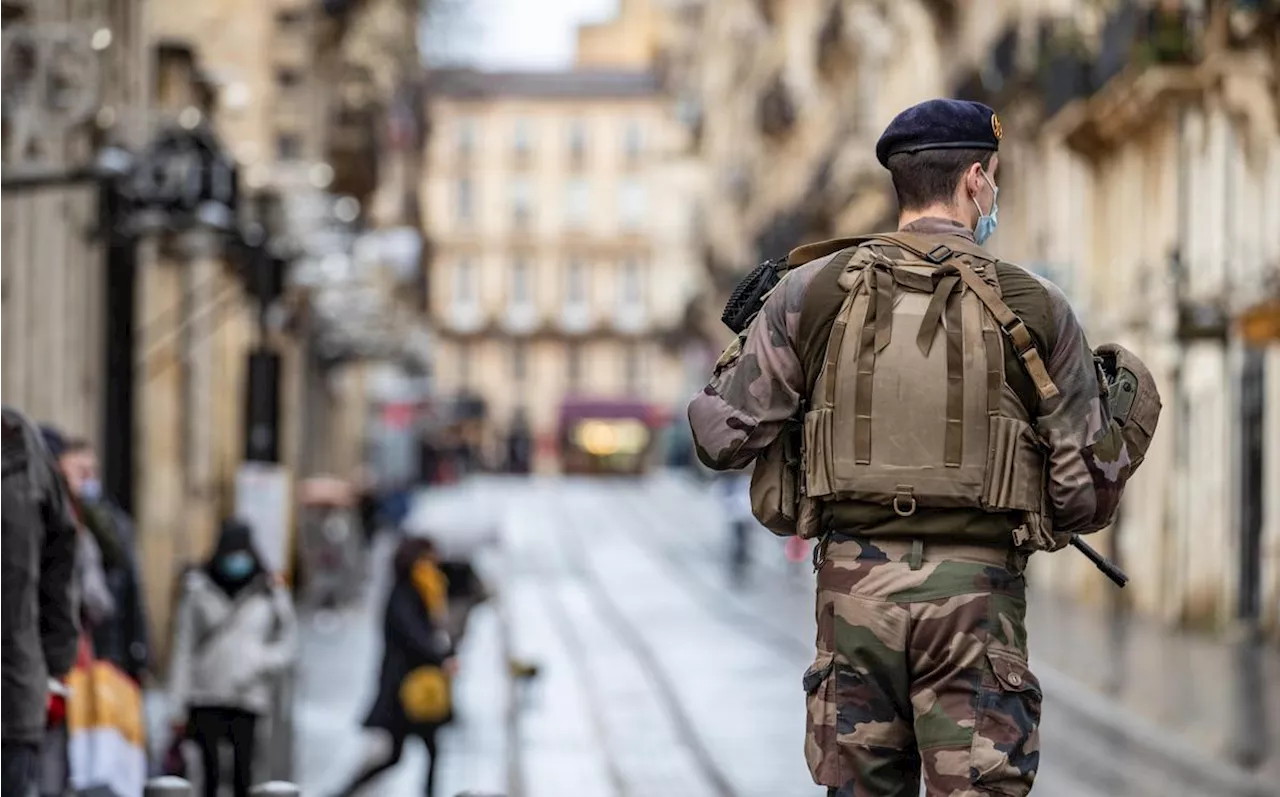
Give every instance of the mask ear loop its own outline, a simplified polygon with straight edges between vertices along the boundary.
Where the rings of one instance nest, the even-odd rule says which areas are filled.
[[[998,202],[998,189],[991,180],[984,169],[982,173],[984,179],[993,192],[992,212],[984,212],[975,195],[970,197],[979,212],[980,217],[990,216],[994,212]]]

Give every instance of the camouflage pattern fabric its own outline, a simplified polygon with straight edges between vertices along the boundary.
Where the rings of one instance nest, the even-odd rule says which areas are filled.
[[[1025,580],[1007,564],[1008,553],[990,547],[924,545],[918,560],[913,561],[912,542],[844,538],[832,542],[818,576],[817,657],[804,677],[808,713],[805,752],[815,782],[836,797],[918,797],[922,775],[928,797],[1024,796],[1030,792],[1038,766],[1038,733],[1042,696],[1038,681],[1028,668],[1025,617]]]
[[[1095,532],[1113,521],[1130,468],[1130,459],[1118,426],[1112,420],[1105,400],[1106,384],[1081,327],[1063,292],[1050,282],[1018,270],[1024,281],[1034,280],[1052,328],[1032,330],[1050,344],[1041,356],[1061,395],[1036,407],[1035,426],[1050,446],[1048,495],[1054,532],[1065,541],[1067,534]],[[715,470],[743,468],[777,438],[788,418],[797,412],[808,385],[796,341],[807,290],[834,254],[793,269],[767,300],[736,351],[726,352],[707,387],[690,401],[688,415],[700,460]],[[972,240],[972,232],[952,220],[929,218],[907,225],[905,231],[939,236],[939,244],[953,234]],[[1013,298],[1006,294],[1006,303],[1023,316]],[[874,528],[856,530],[874,535]]]

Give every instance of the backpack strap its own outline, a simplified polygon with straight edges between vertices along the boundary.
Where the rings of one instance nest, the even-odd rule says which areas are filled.
[[[861,286],[865,274],[861,269],[854,274],[843,303],[835,318],[828,339],[825,361],[821,373],[827,377],[823,390],[822,406],[832,406],[834,402],[835,390],[834,380],[830,378],[834,373],[843,342],[845,330],[847,326],[853,301]],[[831,261],[843,270],[857,252],[857,245],[848,248]]]
[[[953,269],[996,318],[1003,332],[1008,336],[1034,383],[1039,397],[1042,401],[1057,397],[1060,393],[1048,373],[1043,360],[1025,324],[1007,305],[991,286],[969,267],[954,260],[958,253],[989,263],[998,262],[978,245],[960,236],[952,236],[953,240],[928,248],[932,240],[924,236],[912,233],[897,232],[871,235],[866,237],[895,244],[928,261],[943,266],[946,272]],[[922,324],[921,337],[925,334]]]
[[[968,267],[958,262],[953,262],[945,266],[947,270],[953,269],[995,317],[1002,330],[1009,338],[1035,385],[1039,398],[1043,401],[1057,397],[1060,393],[1048,373],[1045,365],[1025,324],[1003,301],[988,284]]]
[[[928,236],[919,233],[903,232],[870,234],[866,238],[897,246],[925,261],[939,265],[946,263],[957,255],[963,254],[986,263],[993,263],[997,260],[975,243],[961,236],[950,236],[946,243],[938,243],[935,236]]]

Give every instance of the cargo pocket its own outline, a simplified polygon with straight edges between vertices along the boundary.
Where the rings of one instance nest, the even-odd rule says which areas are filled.
[[[987,666],[979,696],[971,752],[970,778],[973,784],[994,793],[1014,797],[1022,797],[1030,791],[1039,762],[1039,725],[1041,714],[1042,694],[1039,682],[1031,672],[1025,659],[1012,652],[1000,650],[987,650]]]
[[[985,508],[992,510],[1020,510],[1039,513],[1043,500],[1043,483],[1046,463],[1045,448],[1029,423],[1017,419],[1000,416],[990,416],[988,455],[982,501]]]
[[[831,435],[832,429],[833,411],[827,407],[808,411],[804,416],[803,451],[805,471],[805,495],[815,498],[827,497],[832,493],[831,474],[829,469],[831,465],[833,452]]]
[[[804,747],[806,760],[815,784],[822,786],[836,788],[842,785],[840,778],[840,756],[837,740],[837,708],[835,691],[834,662],[833,654],[829,652],[819,652],[815,662],[804,674],[803,684],[806,695],[807,720]]]

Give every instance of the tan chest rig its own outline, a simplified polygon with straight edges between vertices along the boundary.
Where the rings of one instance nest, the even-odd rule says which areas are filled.
[[[977,508],[994,512],[1021,511],[1027,520],[1019,541],[1032,548],[1055,548],[1046,513],[1047,450],[1019,397],[1005,382],[1003,336],[1009,336],[1043,400],[1059,395],[1025,325],[1002,301],[993,259],[978,246],[959,238],[938,245],[937,238],[898,233],[814,244],[792,254],[811,259],[838,251],[834,261],[844,266],[838,284],[848,292],[833,324],[822,369],[804,415],[795,510],[795,532],[803,537],[820,536],[820,503],[830,501],[858,501],[890,506],[900,516],[909,517],[920,508]],[[759,499],[766,499],[763,488],[777,480],[762,476]],[[753,507],[758,493],[753,478]]]

